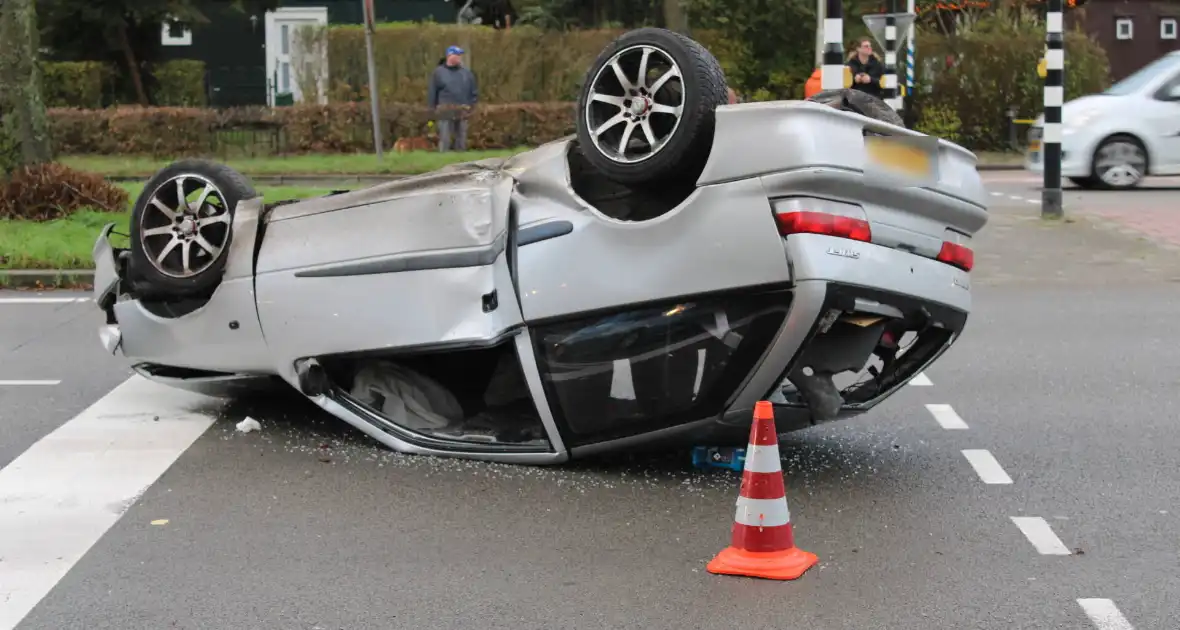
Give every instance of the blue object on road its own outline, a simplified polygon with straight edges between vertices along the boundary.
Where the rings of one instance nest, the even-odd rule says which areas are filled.
[[[697,446],[693,448],[692,455],[694,468],[725,468],[739,472],[744,470],[746,448],[742,448]]]

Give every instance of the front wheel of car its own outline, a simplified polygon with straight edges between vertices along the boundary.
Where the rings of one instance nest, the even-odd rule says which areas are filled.
[[[1146,175],[1148,167],[1148,158],[1146,150],[1140,141],[1132,136],[1119,134],[1104,139],[1092,155],[1091,178],[1099,188],[1119,190],[1132,188],[1138,186]]]
[[[240,201],[258,196],[251,183],[241,174],[227,166],[206,160],[184,160],[172,164],[156,173],[145,185],[132,210],[130,235],[131,269],[139,293],[144,296],[166,299],[205,295],[219,284],[227,261],[235,208]]]
[[[578,142],[587,161],[611,180],[624,185],[646,185],[696,178],[703,169],[712,147],[715,124],[715,108],[728,102],[727,84],[719,62],[711,53],[694,40],[669,30],[657,28],[642,28],[625,33],[602,51],[586,75],[579,99],[576,125]]]

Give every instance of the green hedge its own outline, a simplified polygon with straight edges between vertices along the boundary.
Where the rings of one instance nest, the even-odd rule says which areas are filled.
[[[94,109],[116,104],[117,99],[112,95],[113,78],[126,70],[121,66],[101,62],[84,61],[80,62],[42,62],[44,96],[48,107]],[[149,97],[158,106],[204,106],[208,103],[205,87],[205,62],[192,60],[172,60],[155,65],[151,70],[156,82]]]
[[[204,62],[192,60],[173,60],[158,65],[153,72],[157,85],[153,100],[157,106],[187,107],[204,107],[207,103],[207,94],[205,84],[206,71]]]
[[[108,81],[113,75],[113,68],[103,62],[45,62],[41,64],[43,76],[43,94],[47,107],[66,107],[99,108],[104,105],[104,92]]]

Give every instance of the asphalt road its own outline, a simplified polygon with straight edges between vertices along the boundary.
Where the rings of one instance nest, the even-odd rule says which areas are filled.
[[[1180,628],[1180,560],[1180,483],[1174,463],[1180,437],[1173,429],[1180,358],[1172,351],[1180,255],[1093,220],[1083,201],[1073,203],[1080,219],[1056,226],[1039,223],[1033,204],[997,197],[992,226],[976,240],[975,310],[962,343],[928,373],[929,385],[911,386],[865,418],[785,436],[781,448],[797,542],[822,562],[797,582],[780,583],[709,575],[703,567],[727,542],[739,481],[735,473],[694,471],[681,453],[646,459],[616,458],[541,469],[392,454],[293,396],[260,396],[219,407],[130,381],[124,362],[103,355],[94,330],[102,319],[89,303],[11,303],[30,294],[0,293],[0,619],[0,629],[34,630],[160,628],[545,628],[1085,629],[1118,630]],[[73,520],[20,529],[31,514],[68,514]],[[248,415],[262,422],[262,432],[238,433],[234,425]],[[1118,193],[1128,208],[1142,202],[1144,193]],[[1017,190],[992,180],[995,191]]]

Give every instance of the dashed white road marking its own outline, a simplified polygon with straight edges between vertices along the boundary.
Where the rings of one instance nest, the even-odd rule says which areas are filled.
[[[942,428],[949,430],[963,430],[968,429],[968,426],[949,404],[927,404],[926,408],[933,416]]]
[[[1013,484],[1012,480],[991,453],[984,449],[967,449],[961,451],[983,482],[987,484]]]
[[[1056,535],[1047,521],[1040,517],[1011,517],[1012,520],[1038,552],[1043,555],[1071,555],[1070,551]]]
[[[0,380],[0,386],[51,386],[60,384],[61,380]]]
[[[912,386],[932,386],[933,384],[931,380],[923,373],[925,372],[920,372],[910,380],[908,384]]]
[[[1019,196],[1013,195],[1009,195],[1009,199],[1017,201],[1021,201],[1025,199],[1024,198]]]
[[[1038,205],[1041,204],[1041,200],[1027,199],[1025,200],[1030,204]]]
[[[1000,197],[1004,196],[1004,193],[1000,192],[992,192],[991,195],[993,196]]]
[[[50,304],[73,303],[88,302],[91,298],[75,297],[21,297],[19,298],[0,298],[0,305],[7,304]]]
[[[1134,630],[1133,626],[1122,614],[1112,600],[1108,599],[1088,598],[1077,599],[1079,604],[1098,630]]]
[[[73,419],[56,429],[0,470],[0,592],[0,630],[12,630],[186,449],[213,424],[217,400],[156,384],[135,375]]]

